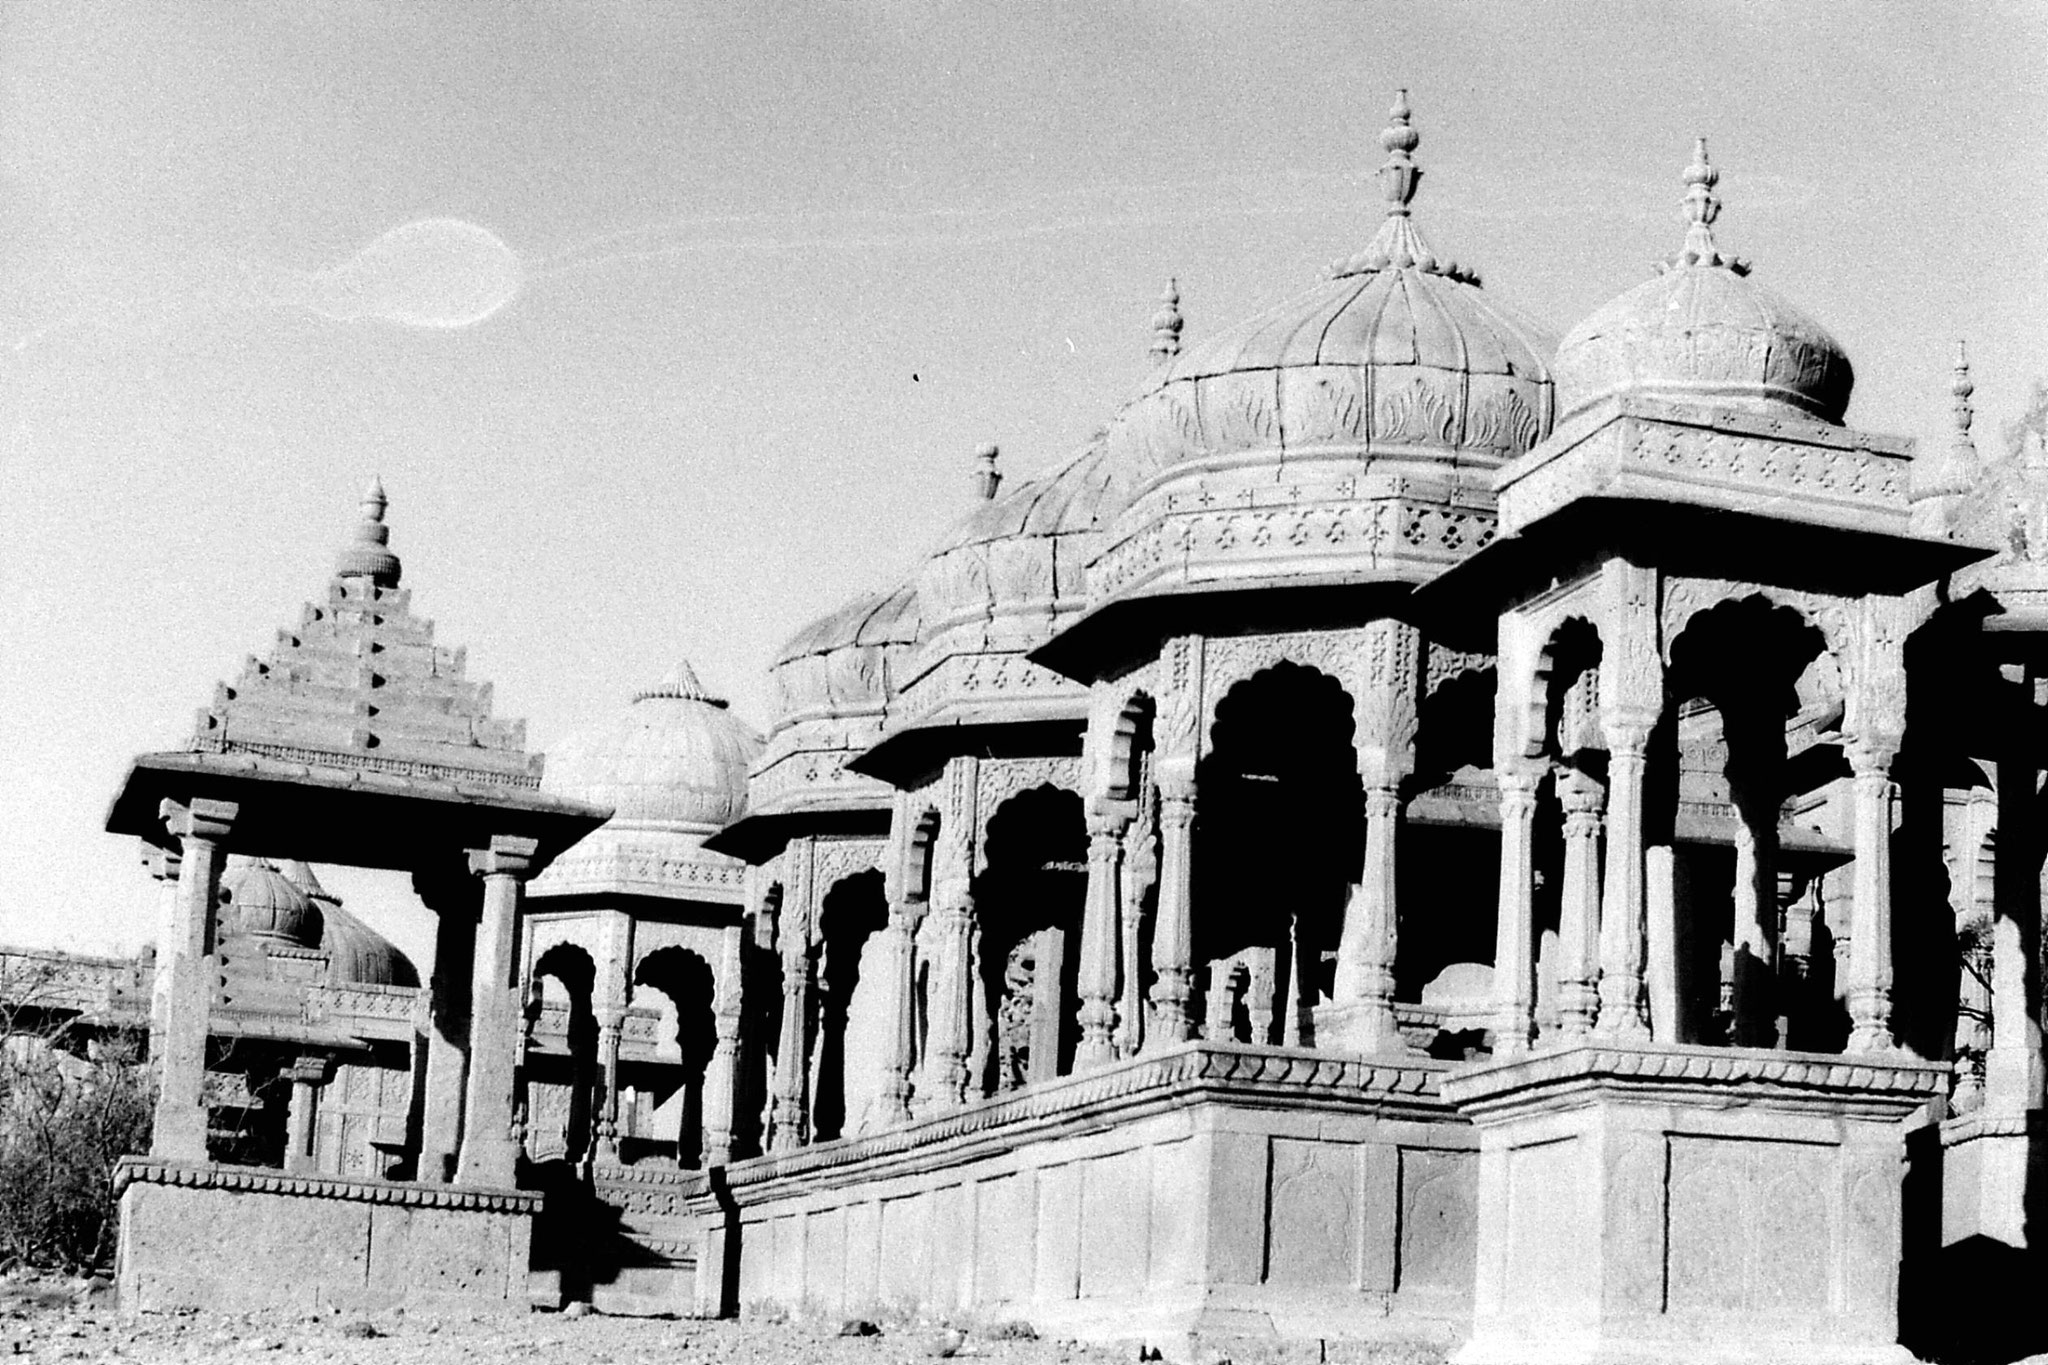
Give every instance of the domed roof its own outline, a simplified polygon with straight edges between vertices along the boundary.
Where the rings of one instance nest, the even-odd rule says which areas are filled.
[[[1572,330],[1560,346],[1554,368],[1565,416],[1612,394],[1627,393],[1786,407],[1840,425],[1853,387],[1853,368],[1839,344],[1816,322],[1772,292],[1749,279],[1749,263],[1717,249],[1711,230],[1721,206],[1712,192],[1719,179],[1702,138],[1684,175],[1687,234],[1683,251],[1660,267],[1660,274],[1610,302]]]
[[[1422,174],[1410,155],[1419,142],[1403,90],[1381,140],[1390,158],[1381,169],[1388,216],[1366,248],[1332,266],[1328,277],[1307,292],[1174,355],[1112,427],[1111,441],[1148,476],[1180,463],[1241,452],[1272,451],[1271,464],[1328,451],[1419,455],[1431,464],[1496,466],[1541,440],[1551,425],[1550,330],[1483,292],[1477,273],[1433,250],[1412,221],[1410,205]],[[1178,320],[1170,301],[1162,313],[1169,352],[1176,349]]]
[[[232,917],[224,927],[225,933],[240,934],[271,942],[307,948],[315,947],[321,935],[321,915],[309,896],[268,861],[252,859],[233,862],[221,878],[221,900]]]
[[[738,818],[746,806],[747,769],[761,748],[761,738],[730,712],[726,701],[708,696],[687,663],[679,663],[658,685],[637,694],[630,704],[608,719],[565,740],[549,754],[542,788],[555,794],[614,808],[609,828],[715,829]]]
[[[284,863],[281,873],[316,905],[321,919],[319,949],[328,956],[326,979],[337,984],[361,984],[417,987],[420,983],[415,967],[402,951],[354,915],[343,909],[338,898],[325,890],[308,864],[300,860]]]
[[[894,676],[895,660],[919,638],[920,608],[915,581],[907,581],[886,592],[861,595],[803,627],[780,648],[771,670],[777,693],[778,714],[772,728],[776,731],[814,719],[879,718],[900,680]]]

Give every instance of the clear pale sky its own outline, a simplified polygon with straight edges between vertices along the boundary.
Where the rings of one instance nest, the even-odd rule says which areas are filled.
[[[1852,424],[1945,441],[1953,339],[1970,338],[1985,454],[2048,361],[2048,9],[2035,5],[816,4],[169,3],[106,6],[15,0],[0,9],[0,853],[0,940],[125,952],[147,935],[149,891],[132,846],[99,828],[130,755],[183,745],[195,711],[323,587],[365,482],[381,472],[414,601],[542,749],[686,657],[760,729],[771,720],[765,668],[780,641],[854,592],[886,584],[968,506],[972,448],[993,439],[1016,478],[1075,448],[1144,377],[1149,318],[1167,276],[1180,276],[1190,340],[1304,288],[1376,226],[1378,137],[1394,87],[1410,87],[1425,171],[1417,218],[1439,250],[1481,268],[1488,288],[1563,331],[1677,248],[1679,176],[1700,133],[1723,171],[1720,240],[1841,339],[1858,369]],[[483,322],[438,329],[293,304],[390,229],[437,217],[485,227],[515,253],[519,292]],[[343,879],[342,891],[412,947],[423,923],[381,884]]]

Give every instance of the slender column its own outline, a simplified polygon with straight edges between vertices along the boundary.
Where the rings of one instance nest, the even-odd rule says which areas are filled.
[[[1195,783],[1192,773],[1168,773],[1163,764],[1159,779],[1161,798],[1161,872],[1152,948],[1154,978],[1150,1001],[1152,1017],[1145,1045],[1151,1051],[1192,1038],[1195,1025],[1190,1008],[1192,993],[1192,888],[1191,831],[1195,816]]]
[[[451,1178],[461,1136],[470,1031],[470,986],[476,925],[474,880],[464,873],[462,883],[416,873],[415,891],[436,916],[434,953],[422,1039],[423,1088],[416,1178],[423,1183],[446,1184]]]
[[[1678,914],[1675,851],[1669,843],[1648,846],[1644,852],[1645,908],[1645,983],[1652,1036],[1658,1043],[1680,1043],[1683,1017],[1678,970]]]
[[[1641,1040],[1650,1037],[1643,1009],[1646,910],[1643,823],[1644,782],[1649,729],[1648,725],[1602,717],[1609,748],[1607,852],[1600,922],[1599,1012],[1595,1032],[1604,1037]]]
[[[815,839],[808,836],[792,840],[783,856],[786,870],[785,893],[776,928],[782,964],[782,1007],[770,1102],[770,1151],[791,1151],[808,1140],[806,1105],[808,1070],[809,1013],[812,990],[811,934],[817,917],[814,901]]]
[[[714,1005],[715,1044],[703,1081],[704,1165],[725,1166],[732,1158],[740,1076],[739,1060],[743,1017],[744,925],[732,924],[723,931]],[[686,1145],[678,1134],[679,1152]]]
[[[1563,862],[1558,943],[1557,987],[1560,1037],[1567,1043],[1583,1040],[1591,1033],[1598,1014],[1598,958],[1601,910],[1600,843],[1605,790],[1595,778],[1574,768],[1559,775],[1557,789],[1563,811]]]
[[[916,932],[924,910],[924,902],[904,897],[891,900],[888,923],[883,930],[883,963],[890,993],[889,1012],[878,1097],[862,1126],[866,1130],[896,1126],[911,1120],[912,1072],[915,1062],[915,1004]]]
[[[154,930],[151,942],[160,959],[176,933],[182,853],[177,849],[156,847],[144,843],[141,860],[157,883]],[[165,1022],[161,1012],[168,998],[153,990],[151,1002],[149,1053],[153,1066],[163,1054]]]
[[[1539,773],[1524,768],[1504,767],[1497,772],[1501,820],[1500,865],[1494,984],[1496,1011],[1494,1053],[1502,1057],[1527,1052],[1533,1028],[1534,980],[1534,871],[1532,829]]]
[[[287,1119],[287,1138],[283,1169],[296,1173],[310,1173],[317,1170],[316,1127],[319,1098],[328,1076],[328,1058],[317,1055],[303,1055],[298,1057],[287,1073],[292,1083]]]
[[[517,969],[517,948],[524,883],[535,869],[536,839],[494,835],[488,848],[469,851],[470,870],[483,880],[483,896],[472,967],[470,1052],[462,1139],[455,1183],[474,1186],[512,1187],[516,1182],[519,1147],[514,1128],[521,1007]]]
[[[1101,1066],[1113,1060],[1121,926],[1118,895],[1121,879],[1122,832],[1126,822],[1112,814],[1091,812],[1087,820],[1090,835],[1087,890],[1077,975],[1078,1019],[1081,1034],[1075,1059],[1076,1070]]]
[[[152,1156],[199,1163],[206,1160],[207,1113],[203,1091],[212,999],[216,987],[215,918],[223,856],[222,844],[239,812],[238,804],[197,798],[187,805],[165,800],[159,810],[168,832],[180,841],[181,854],[177,898],[168,936],[159,943],[152,995],[152,1018],[162,1019],[160,1054],[154,1062],[158,1083],[151,1149]]]
[[[1235,1042],[1234,1016],[1237,994],[1241,990],[1245,969],[1239,962],[1225,957],[1209,962],[1203,1037],[1210,1042]]]
[[[2009,760],[1998,763],[1996,788],[1999,805],[1994,872],[1994,916],[1990,927],[1991,1037],[1985,1056],[1985,1110],[2010,1117],[2043,1107],[2043,1050],[2038,1001],[2040,989],[2038,959],[2041,898],[2035,806],[2036,770],[2024,762]]]
[[[977,806],[978,762],[965,756],[948,760],[944,773],[940,826],[933,849],[930,897],[935,937],[925,1084],[930,1093],[921,1097],[920,1112],[937,1112],[961,1106],[969,1096],[975,1017],[973,868],[980,821]]]
[[[1398,1031],[1394,1007],[1397,938],[1396,853],[1402,804],[1396,786],[1368,785],[1364,791],[1365,843],[1360,880],[1347,906],[1338,953],[1334,1003],[1357,1007],[1351,1032],[1352,1046],[1369,1054],[1408,1051]]]
[[[600,1090],[593,1108],[595,1116],[592,1156],[598,1161],[613,1165],[620,1163],[620,1148],[618,1063],[623,1012],[616,1009],[606,1009],[596,1013],[597,1025],[598,1075],[595,1081]]]
[[[1894,1049],[1891,1027],[1893,969],[1892,952],[1890,849],[1895,791],[1890,775],[1892,751],[1869,744],[1850,743],[1847,747],[1852,776],[1854,861],[1852,865],[1853,927],[1847,999],[1851,1028],[1846,1050],[1862,1052],[1885,1052]]]
[[[1144,961],[1142,933],[1145,897],[1158,882],[1158,840],[1153,833],[1155,806],[1149,787],[1140,796],[1138,820],[1123,833],[1120,921],[1122,971],[1117,1043],[1119,1057],[1134,1056],[1141,1050],[1146,1033],[1145,986],[1141,966]]]

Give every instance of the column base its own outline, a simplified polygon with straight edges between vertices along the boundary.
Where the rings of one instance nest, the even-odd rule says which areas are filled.
[[[1458,1365],[1576,1362],[1902,1362],[1913,1357],[1897,1342],[1904,1120],[1945,1085],[1946,1067],[1903,1058],[1888,1061],[1761,1050],[1595,1043],[1469,1066],[1446,1079],[1443,1093],[1480,1127],[1478,1266],[1473,1337],[1452,1359]]]

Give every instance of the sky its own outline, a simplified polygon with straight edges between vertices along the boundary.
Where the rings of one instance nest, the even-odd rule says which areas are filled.
[[[1190,341],[1301,291],[1371,235],[1383,207],[1372,176],[1393,90],[1410,88],[1424,172],[1416,219],[1438,250],[1481,269],[1487,289],[1564,332],[1680,246],[1679,177],[1700,134],[1723,172],[1718,240],[1841,340],[1858,370],[1851,425],[1945,442],[1954,340],[1971,343],[1980,447],[1989,455],[2048,360],[2048,7],[1910,4],[983,4],[415,0],[78,6],[63,0],[12,0],[0,9],[0,880],[0,941],[124,953],[146,940],[152,892],[131,844],[100,829],[131,756],[184,744],[195,712],[324,587],[368,479],[381,474],[414,603],[543,751],[685,659],[760,730],[773,721],[767,667],[781,641],[849,596],[896,581],[970,504],[974,448],[993,440],[1011,478],[1042,470],[1082,443],[1144,380],[1150,319],[1168,277],[1178,277]],[[388,879],[337,874],[328,883],[416,955],[429,922]]]

